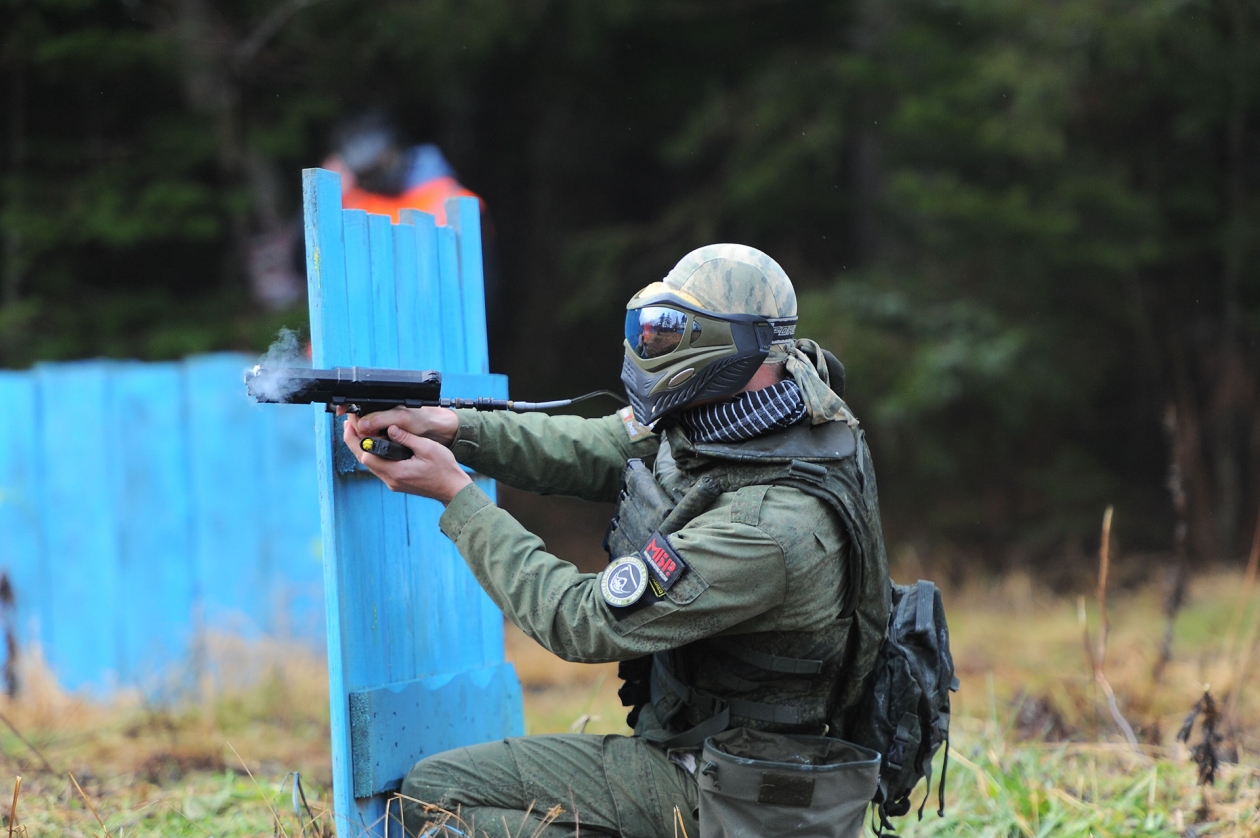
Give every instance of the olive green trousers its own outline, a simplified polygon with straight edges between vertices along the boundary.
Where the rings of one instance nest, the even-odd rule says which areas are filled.
[[[555,838],[577,835],[613,835],[628,838],[670,838],[675,835],[675,806],[680,810],[687,835],[697,838],[698,786],[692,774],[670,761],[665,752],[639,738],[615,735],[574,734],[521,737],[450,750],[418,762],[402,783],[404,821],[408,836],[491,836],[495,838]],[[458,820],[433,809],[432,805],[458,816]],[[444,818],[447,825],[425,833]]]

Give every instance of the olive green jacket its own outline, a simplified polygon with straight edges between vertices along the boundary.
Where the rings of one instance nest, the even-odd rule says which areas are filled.
[[[847,590],[845,552],[849,537],[827,503],[794,488],[759,485],[727,493],[668,539],[689,568],[660,602],[622,615],[601,597],[600,574],[581,573],[572,564],[547,552],[544,543],[472,484],[456,495],[439,521],[442,531],[453,540],[482,586],[511,621],[560,658],[582,662],[618,661],[678,648],[707,637],[775,632],[822,632],[835,628]],[[658,435],[640,433],[616,414],[598,419],[545,415],[459,411],[460,426],[451,450],[460,462],[507,485],[528,491],[616,502],[626,461],[634,457],[653,465],[661,444]],[[660,473],[665,462],[658,464],[658,478],[668,488],[668,476]]]

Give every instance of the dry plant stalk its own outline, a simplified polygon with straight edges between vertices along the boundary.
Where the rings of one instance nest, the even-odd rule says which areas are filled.
[[[68,774],[69,778],[84,801],[89,810],[100,825],[105,838],[109,838],[109,833],[103,820],[95,807],[72,774]]]
[[[18,740],[30,750],[39,760],[46,772],[50,774],[60,774],[52,766],[39,748],[38,748],[26,738],[15,724],[4,714],[0,712],[0,721],[11,730]]]
[[[238,760],[258,792],[260,797],[267,806],[272,815],[276,831],[285,838],[289,838],[287,831],[284,828],[277,811],[265,794],[261,786],[246,763],[235,748],[230,742],[226,743]]]
[[[1104,693],[1111,718],[1128,743],[1135,751],[1139,750],[1137,740],[1132,728],[1119,709],[1115,694],[1105,674],[1104,665],[1109,628],[1106,606],[1107,581],[1109,572],[1111,528],[1114,508],[1109,505],[1104,512],[1100,550],[1100,568],[1096,597],[1100,618],[1099,638],[1096,646],[1091,640],[1082,600],[1079,610],[1083,631],[1084,644],[1095,682]]]
[[[13,838],[14,831],[16,824],[16,812],[20,790],[23,778],[19,775],[15,777],[15,782],[11,806],[9,816],[8,832],[9,838]]]
[[[675,824],[675,838],[677,838],[678,833],[681,829],[682,837],[684,838],[688,838],[688,836],[680,809],[677,805],[674,806]]]

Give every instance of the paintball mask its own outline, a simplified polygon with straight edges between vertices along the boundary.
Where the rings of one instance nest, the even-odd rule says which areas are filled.
[[[662,281],[651,284],[636,294],[627,305],[623,367],[621,377],[637,420],[648,426],[670,413],[695,404],[729,397],[741,390],[752,378],[775,344],[792,345],[797,320],[796,298],[792,285],[780,266],[764,253],[743,245],[721,244],[703,247],[685,256]]]
[[[340,126],[334,134],[334,146],[346,165],[355,175],[360,186],[367,191],[384,195],[398,195],[405,191],[406,165],[397,128],[382,111],[370,111]]]

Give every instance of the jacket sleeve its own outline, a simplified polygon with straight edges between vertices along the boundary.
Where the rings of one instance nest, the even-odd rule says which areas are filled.
[[[616,500],[625,463],[632,458],[651,460],[656,453],[660,438],[634,425],[635,439],[620,413],[592,420],[574,416],[550,416],[538,413],[518,414],[505,411],[487,412],[458,410],[459,428],[451,449],[457,460],[479,472],[515,488],[542,494],[561,494],[593,501],[611,502]]]
[[[732,521],[729,512],[720,508],[710,510],[670,537],[670,543],[688,566],[663,599],[647,593],[652,602],[619,610],[606,602],[601,592],[602,574],[580,573],[573,565],[546,552],[544,544],[472,484],[457,494],[439,521],[443,532],[454,541],[481,585],[512,622],[557,656],[578,662],[608,662],[666,650],[722,632],[781,606],[787,590],[784,552],[776,540],[758,527]]]

